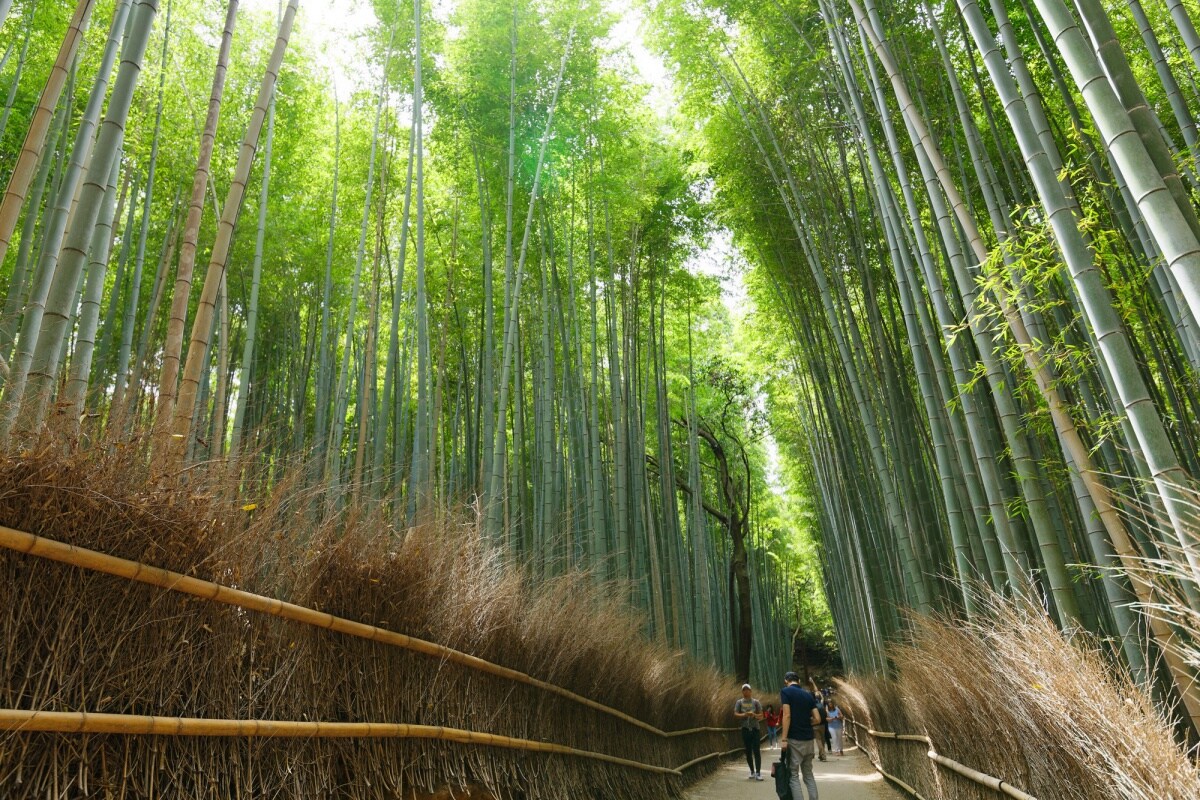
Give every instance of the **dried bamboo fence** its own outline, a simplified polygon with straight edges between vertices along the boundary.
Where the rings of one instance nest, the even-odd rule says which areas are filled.
[[[241,608],[405,649],[536,688],[606,714],[659,736],[666,738],[714,732],[736,732],[737,728],[707,726],[667,732],[620,711],[520,671],[504,667],[449,647],[286,602],[184,575],[176,572],[66,544],[0,525],[0,546],[27,555],[31,555],[123,578],[159,588]]]
[[[469,526],[444,523],[400,534],[381,532],[378,517],[346,515],[332,529],[310,524],[311,497],[226,508],[201,486],[158,486],[135,473],[140,460],[112,453],[110,463],[40,453],[0,462],[0,728],[0,794],[4,798],[129,797],[247,798],[256,797],[415,798],[446,789],[499,800],[647,800],[677,793],[736,748],[736,733],[728,725],[729,685],[637,636],[637,624],[603,603],[582,577],[536,592],[482,548]]]
[[[880,773],[886,778],[899,786],[919,800],[926,800],[917,789],[899,777],[885,771],[880,761],[877,748],[868,747],[858,738],[857,731],[861,731],[873,739],[886,739],[899,742],[916,742],[927,746],[926,756],[934,764],[945,768],[976,784],[1017,800],[1038,800],[1037,798],[1000,779],[974,769],[937,753],[931,740],[928,736],[917,734],[902,734],[894,732],[872,730],[852,719],[847,719],[856,731],[855,741]]]
[[[211,719],[86,712],[64,712],[0,709],[0,730],[20,732],[258,738],[381,738],[426,739],[582,758],[662,775],[681,777],[687,769],[741,750],[737,748],[701,754],[676,769],[547,742],[438,726],[397,723]],[[126,559],[114,557],[0,525],[0,546],[17,552],[111,575],[167,590],[409,650],[554,694],[666,739],[704,734],[737,732],[737,728],[705,726],[667,732],[620,711],[550,683],[445,646],[300,606]]]
[[[997,800],[1001,798],[1072,800],[1194,800],[1200,796],[1200,767],[1175,734],[1171,708],[1158,703],[1148,690],[1114,667],[1104,643],[1081,634],[1063,635],[1041,608],[989,596],[981,606],[987,612],[971,620],[914,617],[911,641],[891,647],[894,678],[858,678],[838,684],[840,706],[863,734],[857,740],[880,770],[925,800]]]

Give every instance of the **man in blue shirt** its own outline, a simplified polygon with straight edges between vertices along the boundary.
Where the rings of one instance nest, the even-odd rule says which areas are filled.
[[[789,779],[793,800],[803,800],[804,796],[801,790],[801,774],[807,791],[808,800],[819,800],[812,764],[816,749],[814,738],[814,727],[819,724],[820,718],[816,700],[813,694],[799,686],[799,675],[791,670],[785,676],[785,686],[781,693],[782,727],[781,750],[788,750]]]

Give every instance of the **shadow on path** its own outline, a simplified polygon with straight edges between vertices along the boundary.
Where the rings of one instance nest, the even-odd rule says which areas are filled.
[[[904,800],[905,796],[876,772],[864,755],[857,750],[847,750],[844,757],[831,756],[826,762],[813,761],[820,800]],[[695,786],[684,796],[685,800],[777,800],[773,781],[769,776],[770,765],[778,759],[778,748],[763,749],[763,782],[748,780],[748,770],[744,759],[730,757],[716,773]]]

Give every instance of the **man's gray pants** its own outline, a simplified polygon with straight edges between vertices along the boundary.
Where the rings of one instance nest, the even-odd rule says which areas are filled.
[[[807,789],[808,800],[818,800],[818,792],[813,769],[813,760],[816,750],[815,739],[805,741],[788,741],[788,748],[791,752],[788,759],[789,781],[793,800],[805,800],[801,788],[801,777]]]

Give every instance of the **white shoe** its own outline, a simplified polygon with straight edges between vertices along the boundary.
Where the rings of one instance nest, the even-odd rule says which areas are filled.
[[[755,777],[755,780],[759,781],[763,781],[764,779],[761,774],[762,773],[756,773],[754,777]]]
[[[748,775],[748,780],[754,780],[755,778],[755,774],[756,773],[752,772]]]

